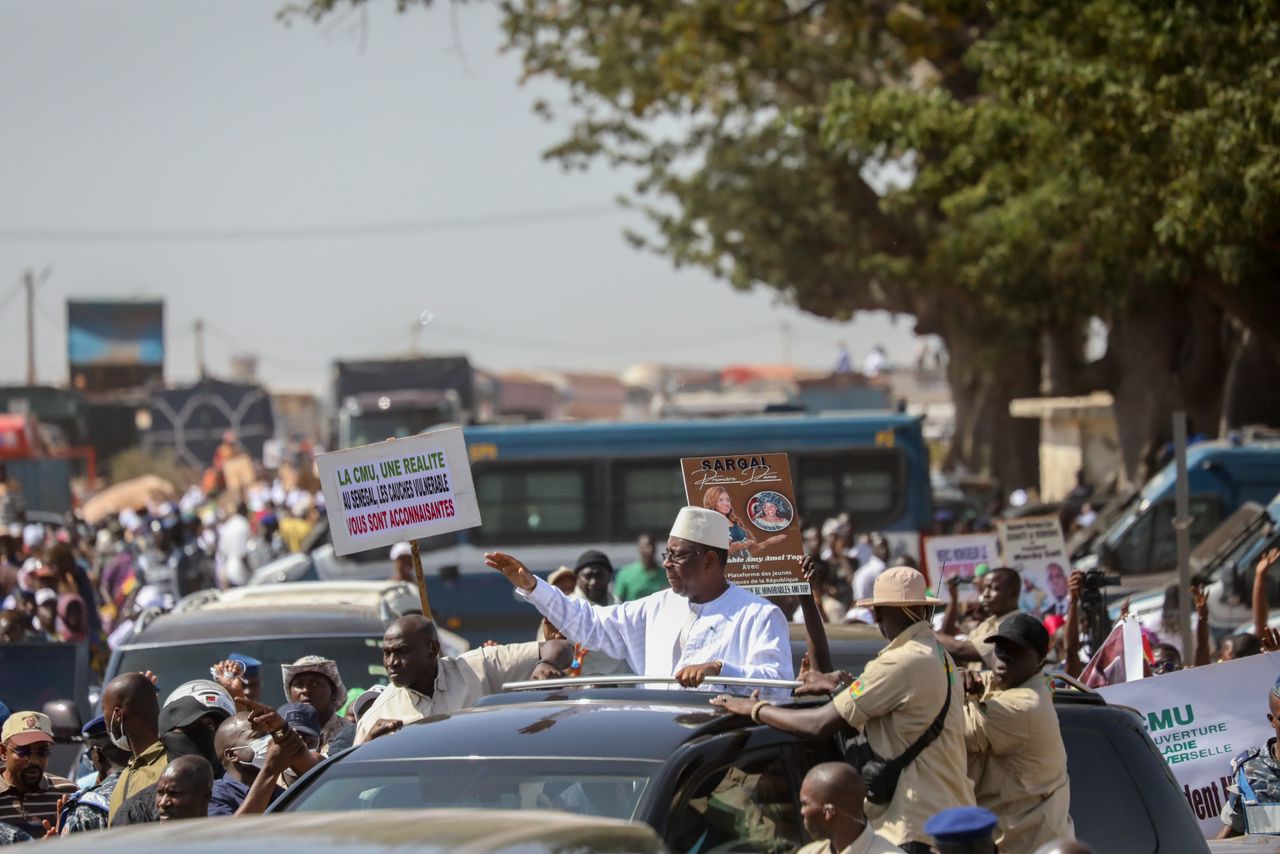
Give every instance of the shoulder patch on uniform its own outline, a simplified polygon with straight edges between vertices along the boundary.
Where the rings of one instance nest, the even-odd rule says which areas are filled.
[[[860,679],[855,679],[850,685],[848,691],[849,695],[854,698],[860,697],[864,691],[864,687]]]
[[[1243,751],[1231,760],[1231,765],[1233,773],[1237,771],[1247,762],[1257,757],[1261,754],[1261,749],[1251,748]]]

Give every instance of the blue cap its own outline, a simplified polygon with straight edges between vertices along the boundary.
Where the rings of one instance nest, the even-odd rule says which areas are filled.
[[[277,708],[278,712],[289,726],[300,734],[319,738],[321,727],[317,711],[308,703],[289,703]]]
[[[99,714],[82,727],[82,735],[86,738],[104,737],[107,733],[107,729],[104,716]]]
[[[249,656],[233,652],[227,656],[227,660],[242,663],[244,670],[243,675],[248,678],[259,678],[261,671],[261,662],[258,660]]]
[[[984,808],[973,806],[951,808],[935,814],[925,822],[924,829],[926,833],[934,837],[937,842],[960,842],[979,841],[992,838],[998,820],[995,814]]]
[[[11,715],[11,711],[7,705],[0,700],[0,727],[4,724]]]

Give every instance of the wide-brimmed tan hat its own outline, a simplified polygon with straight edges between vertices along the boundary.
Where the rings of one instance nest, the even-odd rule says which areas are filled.
[[[918,571],[908,566],[898,566],[887,569],[875,579],[872,598],[859,600],[855,605],[861,608],[884,607],[936,606],[944,604],[941,600],[927,596],[925,577]]]

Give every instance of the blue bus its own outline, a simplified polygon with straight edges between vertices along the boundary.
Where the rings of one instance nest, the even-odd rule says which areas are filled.
[[[585,549],[601,549],[619,566],[636,560],[635,541],[643,533],[654,535],[661,549],[678,509],[686,503],[679,463],[681,456],[783,452],[789,455],[798,508],[806,524],[817,525],[842,511],[850,514],[856,531],[882,531],[892,547],[919,558],[921,535],[931,530],[932,510],[928,452],[918,419],[902,414],[880,412],[848,415],[780,415],[718,420],[587,423],[545,423],[471,426],[464,429],[483,524],[480,528],[427,538],[420,543],[433,609],[446,616],[446,626],[473,641],[512,639],[508,615],[529,624],[531,609],[519,604],[513,615],[508,582],[483,564],[483,552],[499,550],[514,554],[540,574],[574,562]],[[311,554],[319,578],[389,577],[386,548],[335,559],[327,545]]]

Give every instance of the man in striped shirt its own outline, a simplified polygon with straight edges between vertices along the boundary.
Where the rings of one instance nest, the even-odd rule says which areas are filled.
[[[45,822],[51,827],[57,822],[59,799],[75,792],[78,788],[72,781],[46,772],[53,740],[51,722],[47,716],[33,711],[20,711],[12,714],[6,722],[0,735],[3,745],[4,772],[0,779],[0,821],[24,831],[34,838],[42,838],[46,832]]]

